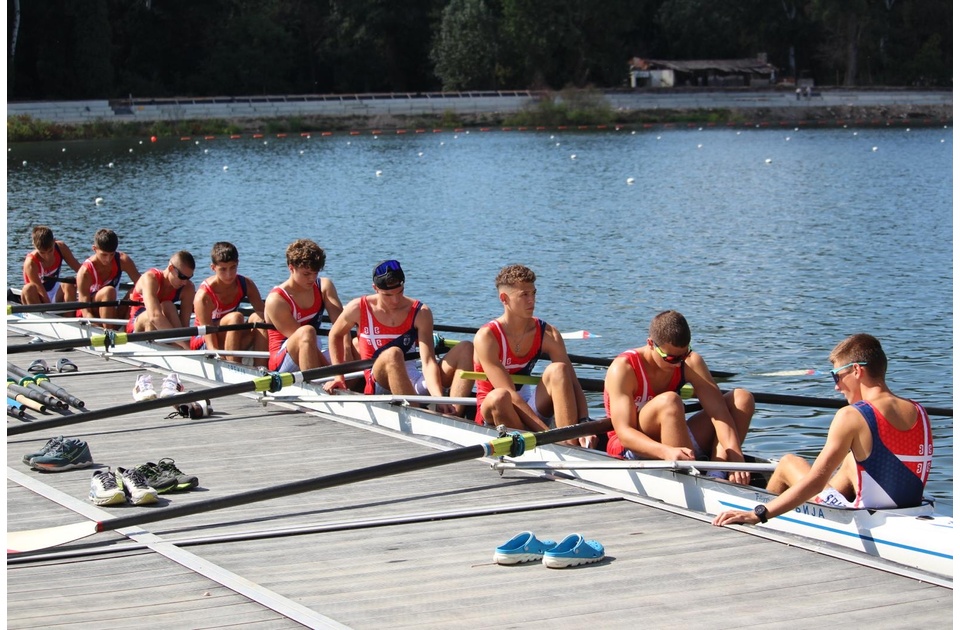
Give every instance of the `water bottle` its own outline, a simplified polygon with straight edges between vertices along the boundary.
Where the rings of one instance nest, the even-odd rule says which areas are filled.
[[[213,411],[210,400],[206,400],[202,402],[192,402],[178,405],[177,410],[182,417],[189,417],[192,419],[196,419],[212,415]]]

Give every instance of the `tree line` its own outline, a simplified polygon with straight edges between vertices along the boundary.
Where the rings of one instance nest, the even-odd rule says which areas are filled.
[[[626,86],[629,58],[676,60],[750,58],[764,52],[783,78],[809,78],[819,85],[868,86],[952,86],[952,5],[947,0],[137,0],[8,0],[8,100],[96,99],[138,97],[450,91],[579,87],[616,88]]]

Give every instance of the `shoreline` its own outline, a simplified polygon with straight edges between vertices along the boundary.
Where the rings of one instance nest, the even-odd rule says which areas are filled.
[[[567,91],[556,93],[513,92],[446,95],[346,95],[339,97],[245,97],[209,99],[151,99],[7,104],[7,142],[138,137],[179,138],[256,135],[421,133],[469,129],[515,131],[551,130],[658,129],[682,127],[883,127],[952,125],[953,116],[952,92],[824,90],[801,100],[782,90],[707,92],[698,91],[636,92]]]

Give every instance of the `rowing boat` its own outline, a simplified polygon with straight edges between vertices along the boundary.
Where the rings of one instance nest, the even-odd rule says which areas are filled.
[[[940,585],[953,587],[953,517],[938,513],[932,499],[915,508],[882,510],[846,509],[808,503],[763,525],[734,529]],[[727,509],[749,509],[773,499],[764,489],[769,464],[754,473],[751,485],[741,485],[718,480],[704,473],[717,466],[708,462],[622,462],[597,451],[553,445],[540,446],[522,456],[492,463],[499,474],[543,475],[601,492],[618,493],[632,501],[707,521],[715,514]],[[407,437],[452,447],[485,444],[496,434],[494,430],[412,405],[428,401],[396,397],[361,399],[356,396],[327,396],[317,384],[299,383],[276,392],[255,394],[265,403],[294,405],[340,422],[399,433]],[[214,355],[170,353],[170,346],[151,342],[126,343],[125,351],[136,350],[136,362],[164,371],[175,371],[183,378],[228,385],[247,382],[261,374],[254,368],[221,360]],[[41,314],[27,313],[7,322],[9,329],[45,339],[83,339],[103,332],[98,328]],[[131,361],[107,350],[95,353],[124,362]],[[763,464],[762,460],[750,458],[754,464]]]

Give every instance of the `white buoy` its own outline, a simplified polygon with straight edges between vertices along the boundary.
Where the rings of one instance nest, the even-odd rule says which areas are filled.
[[[22,163],[23,166],[27,166],[27,162],[25,159]]]
[[[107,166],[108,168],[112,168],[114,167],[114,163],[113,162],[109,162]]]
[[[858,132],[854,131],[853,134],[855,136],[859,135],[858,134]]]
[[[133,147],[132,149],[131,147],[129,150],[129,153],[133,153],[134,151]]]
[[[224,172],[228,171],[228,168],[230,168],[226,165],[223,166],[223,170]]]
[[[632,132],[631,130],[631,135],[635,135],[636,133],[636,132],[634,129]]]
[[[872,151],[875,152],[878,150],[878,147],[874,146],[873,148],[872,146]]]
[[[770,164],[772,163],[772,159],[771,158],[767,158],[766,160],[765,158],[765,164]]]
[[[790,141],[791,139],[791,137],[787,136],[786,138],[785,136],[785,141]]]
[[[304,153],[303,149],[302,151],[301,149],[299,152],[299,155],[303,155]]]
[[[656,140],[659,140],[657,141],[661,140],[661,136],[658,135],[656,138]]]
[[[382,171],[381,170],[378,170],[374,172],[376,177],[381,177],[382,173]]]
[[[702,144],[698,144],[697,147],[699,149],[701,149],[703,145]]]
[[[575,160],[577,158],[576,154],[571,154],[570,158],[571,160]]]
[[[635,183],[635,179],[632,177],[628,177],[626,180],[627,185],[632,185]]]
[[[208,149],[204,149],[204,153],[207,154],[209,153],[209,150]]]
[[[95,200],[95,205],[99,205],[98,206],[103,204],[103,198],[101,197],[96,197]]]
[[[423,152],[418,152],[418,157],[422,157],[424,155]]]
[[[65,148],[66,147],[62,148],[62,152],[66,152],[68,150]]]

